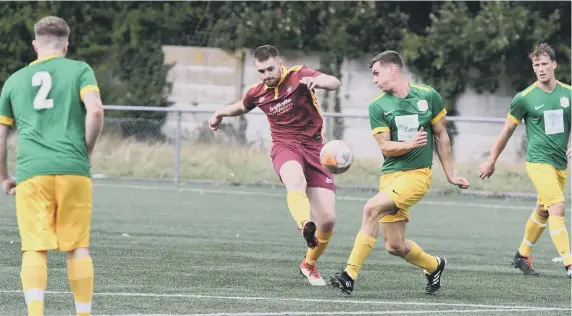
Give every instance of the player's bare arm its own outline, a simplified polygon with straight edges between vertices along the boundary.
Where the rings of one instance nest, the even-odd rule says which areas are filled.
[[[103,124],[104,114],[103,105],[100,96],[98,92],[87,92],[83,98],[83,102],[85,106],[86,110],[86,125],[85,140],[89,159],[91,162],[91,156],[95,147],[96,142],[99,137],[102,130]]]
[[[242,100],[235,103],[227,106],[217,111],[213,114],[209,120],[209,128],[214,131],[218,130],[220,129],[220,125],[224,117],[230,117],[239,116],[248,113],[249,111],[244,105]]]
[[[15,180],[9,176],[7,165],[7,139],[9,134],[10,128],[9,126],[0,123],[0,181],[2,182],[3,190],[6,194],[14,195],[15,193],[16,184]]]
[[[514,131],[518,125],[511,120],[512,119],[507,118],[504,126],[495,144],[492,149],[490,154],[486,162],[481,165],[479,169],[479,178],[484,179],[489,178],[494,173],[495,169],[496,162],[498,158],[506,146]]]
[[[300,83],[305,84],[310,90],[315,89],[321,89],[325,90],[330,91],[338,89],[340,85],[340,81],[336,77],[324,74],[322,74],[316,77],[305,77],[301,78]]]
[[[392,157],[404,155],[416,148],[422,147],[427,144],[427,133],[421,128],[418,132],[413,139],[405,142],[398,142],[390,140],[390,132],[383,132],[375,134],[374,136],[382,152],[385,157]]]
[[[454,170],[453,165],[453,161],[451,151],[450,139],[447,132],[446,127],[446,117],[442,117],[438,122],[432,124],[432,129],[435,142],[436,149],[443,169],[447,178],[450,183],[455,185],[462,189],[467,189],[469,186],[469,182],[464,178],[456,176]]]

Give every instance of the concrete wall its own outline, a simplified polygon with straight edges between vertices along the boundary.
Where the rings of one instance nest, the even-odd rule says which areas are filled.
[[[240,100],[242,96],[251,85],[259,81],[250,51],[242,50],[232,54],[213,48],[164,46],[165,62],[174,65],[167,79],[174,84],[170,99],[175,103],[174,107],[185,108],[197,108],[214,110]],[[367,64],[369,56],[353,60],[345,60],[342,66],[340,97],[342,104],[343,113],[360,114],[367,115],[367,108],[371,100],[381,93],[374,84]],[[457,123],[459,134],[455,140],[454,153],[456,161],[479,161],[487,155],[503,125],[488,123]],[[516,92],[507,87],[501,87],[498,92],[491,94],[477,94],[471,88],[459,97],[457,107],[460,116],[505,118],[511,99]],[[344,138],[352,147],[357,157],[382,157],[370,132],[368,119],[344,119],[345,129]],[[248,141],[255,145],[266,147],[270,144],[269,126],[265,116],[256,109],[245,117],[248,123],[247,136]],[[306,54],[299,52],[281,52],[285,66],[304,64],[312,68],[319,68],[319,56],[315,54]],[[210,114],[185,114],[183,117],[185,138],[199,138],[199,127],[204,125]],[[517,160],[524,128],[519,127],[500,160],[513,162]],[[318,101],[333,104],[332,97],[321,90],[317,92]],[[174,129],[173,116],[165,126],[165,133],[172,135]],[[331,134],[331,120],[326,120],[326,127]],[[413,82],[423,83],[409,73],[409,77]],[[238,124],[238,119],[228,119],[224,122]]]

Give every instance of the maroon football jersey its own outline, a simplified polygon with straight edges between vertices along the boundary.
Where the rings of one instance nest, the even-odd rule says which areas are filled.
[[[303,77],[318,77],[321,73],[302,65],[287,69],[283,66],[280,82],[277,87],[268,87],[262,82],[253,86],[248,90],[243,99],[244,106],[249,110],[259,107],[267,116],[270,126],[271,134],[273,143],[297,143],[301,144],[319,141],[321,144],[323,121],[314,91],[309,90],[306,85],[299,83]]]

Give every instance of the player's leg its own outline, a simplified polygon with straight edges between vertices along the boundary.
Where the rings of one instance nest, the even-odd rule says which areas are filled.
[[[519,248],[512,261],[513,266],[520,269],[525,275],[538,275],[532,264],[532,256],[531,258],[532,245],[536,243],[545,229],[548,219],[549,214],[542,204],[542,201],[539,199],[536,207],[529,218],[525,227],[524,237]]]
[[[568,278],[572,278],[572,257],[570,249],[570,239],[565,224],[565,208],[563,191],[565,186],[567,174],[567,170],[555,170],[557,177],[560,190],[558,196],[556,193],[551,197],[546,197],[546,205],[548,205],[549,221],[549,229],[553,243],[562,259],[563,264],[566,270]]]
[[[77,316],[87,316],[91,315],[91,309],[93,293],[94,271],[92,259],[89,253],[89,247],[90,229],[92,210],[92,183],[90,178],[83,176],[64,175],[55,177],[57,186],[56,193],[58,203],[57,230],[59,250],[67,253],[67,265],[69,282],[74,296],[76,312]]]
[[[316,237],[318,241],[318,245],[313,248],[308,248],[307,252],[300,266],[300,273],[305,276],[312,285],[319,286],[325,286],[326,284],[318,271],[316,262],[323,254],[328,246],[333,233],[335,222],[335,194],[333,190],[317,187],[308,187],[307,191],[311,206],[312,214],[315,220],[317,228],[316,233]]]
[[[47,261],[46,250],[57,249],[57,238],[55,232],[55,215],[56,211],[55,194],[55,184],[53,176],[37,176],[19,183],[16,189],[16,205],[17,217],[23,252],[21,271],[20,275],[28,311],[28,316],[44,315],[44,294],[47,284]]]
[[[388,193],[381,191],[369,200],[365,205],[363,209],[362,224],[360,230],[355,239],[354,245],[347,263],[345,270],[330,276],[330,282],[334,287],[338,288],[343,292],[349,294],[353,291],[354,285],[363,264],[376,244],[378,233],[379,220],[384,216],[388,214],[396,213],[398,209],[392,198]]]
[[[538,193],[539,199],[547,210],[549,214],[548,223],[552,240],[563,261],[568,276],[572,276],[570,269],[572,265],[572,257],[570,254],[570,245],[569,236],[565,225],[564,212],[564,199],[563,190],[566,178],[566,170],[558,171],[551,165],[536,163],[531,163],[527,162],[526,167],[529,175]]]
[[[294,147],[276,145],[272,151],[272,158],[275,170],[280,177],[281,181],[285,185],[287,193],[287,202],[288,208],[299,230],[301,230],[308,247],[312,248],[317,245],[317,240],[315,236],[316,227],[315,223],[311,220],[311,213],[310,202],[307,195],[306,190],[307,185],[303,169],[303,159]]]
[[[307,183],[307,193],[310,200],[312,213],[317,225],[317,232],[318,246],[313,249],[309,249],[305,260],[310,263],[317,260],[324,252],[332,236],[335,224],[335,188],[333,175],[320,164],[320,156],[321,144],[314,147],[306,148],[302,151],[305,164],[304,172]]]
[[[415,170],[405,172],[391,183],[391,185],[384,190],[393,196],[392,197],[399,209],[396,213],[386,215],[380,219],[382,234],[384,238],[386,250],[392,255],[401,257],[407,262],[413,265],[423,268],[427,279],[426,293],[431,294],[439,289],[441,277],[446,265],[446,259],[437,257],[424,252],[416,242],[406,239],[406,224],[409,220],[409,209],[420,201],[429,189],[431,176],[431,171],[427,169]]]
[[[306,257],[306,262],[310,263],[315,262],[319,259],[326,249],[332,236],[335,224],[335,192],[329,189],[317,187],[308,187],[307,191],[310,201],[312,213],[316,223],[317,227],[316,235],[318,240],[318,246],[314,248],[308,249]]]
[[[386,216],[382,219],[381,228],[382,234],[384,238],[386,250],[391,254],[402,258],[407,262],[413,265],[423,268],[428,281],[426,288],[426,293],[430,294],[436,292],[440,287],[440,279],[446,265],[446,259],[437,257],[424,252],[418,244],[411,240],[407,240],[405,235],[407,219],[399,219],[399,214]],[[385,218],[389,217],[393,219]]]

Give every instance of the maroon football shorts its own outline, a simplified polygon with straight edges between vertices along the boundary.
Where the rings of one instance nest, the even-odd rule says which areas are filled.
[[[323,188],[335,191],[335,187],[333,175],[320,164],[320,152],[323,146],[321,142],[320,143],[303,145],[295,144],[288,144],[274,143],[272,148],[271,155],[275,171],[280,178],[280,169],[285,162],[290,161],[296,161],[302,166],[308,187],[316,187]]]

